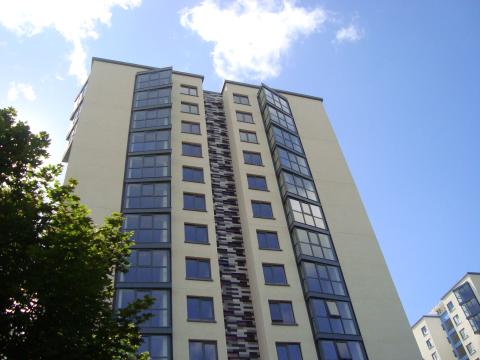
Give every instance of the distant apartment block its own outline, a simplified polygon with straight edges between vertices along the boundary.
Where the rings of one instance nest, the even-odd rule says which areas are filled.
[[[480,273],[466,273],[441,299],[438,305],[433,308],[430,314],[423,316],[413,325],[412,330],[423,358],[427,360],[480,360],[480,305],[479,301],[480,281]]]
[[[78,179],[77,194],[92,211],[92,218],[99,223],[112,212],[123,212],[126,230],[135,233],[129,272],[116,274],[114,307],[120,308],[147,293],[156,299],[151,312],[155,315],[141,326],[143,341],[141,350],[149,351],[153,360],[200,360],[251,359],[276,360],[419,360],[420,356],[403,309],[359,195],[323,106],[322,98],[272,88],[268,86],[225,81],[221,93],[203,90],[203,76],[174,70],[94,58],[88,81],[75,102],[64,160],[68,163],[67,176]]]

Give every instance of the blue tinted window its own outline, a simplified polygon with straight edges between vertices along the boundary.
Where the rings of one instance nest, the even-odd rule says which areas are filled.
[[[183,169],[183,179],[184,181],[197,182],[204,182],[203,168],[197,168],[184,166]]]
[[[156,155],[154,156],[129,156],[128,161],[127,178],[133,179],[144,178],[151,178],[169,176],[170,174],[170,159],[169,155]]]
[[[253,216],[257,218],[266,218],[271,219],[273,218],[273,214],[271,204],[269,203],[260,202],[252,201],[252,208]]]
[[[215,342],[209,341],[189,341],[189,360],[217,360],[217,347]]]
[[[151,128],[157,127],[166,126],[170,125],[170,108],[163,108],[159,109],[146,110],[138,111],[134,111],[132,121],[132,126],[134,129]]]
[[[257,231],[257,239],[259,244],[259,248],[262,249],[278,250],[280,249],[279,244],[278,237],[276,232],[261,231]]]
[[[144,91],[136,92],[135,94],[134,107],[136,108],[141,107],[162,105],[170,103],[170,95],[171,91],[170,87],[165,89],[159,89]]]
[[[134,184],[126,184],[125,205],[126,209],[152,209],[169,207],[170,203],[169,195],[170,195],[170,183],[138,183]]]
[[[267,187],[266,178],[263,176],[251,175],[247,175],[247,177],[248,185],[249,189],[259,190],[268,191]]]
[[[204,244],[208,243],[208,230],[207,225],[187,224],[185,224],[185,242],[200,243]]]
[[[305,286],[308,291],[342,296],[346,296],[346,291],[341,277],[339,268],[335,266],[325,265],[308,262],[302,262],[302,275]]]
[[[295,324],[295,320],[292,306],[291,302],[279,301],[269,301],[269,304],[272,322],[275,324]]]
[[[184,209],[189,210],[191,210],[202,211],[206,209],[205,200],[205,195],[201,194],[196,194],[184,193],[183,197],[184,203]]]
[[[189,296],[187,299],[187,306],[188,320],[199,321],[209,321],[214,320],[213,302],[213,298],[199,297],[193,297]]]
[[[154,316],[139,325],[141,327],[170,327],[169,308],[169,290],[154,290],[132,289],[117,289],[117,308],[124,308],[130,303],[138,299],[142,299],[146,296],[154,297],[154,302],[151,307],[144,311],[144,313],[150,313]]]
[[[159,130],[157,131],[145,131],[132,133],[130,136],[129,152],[145,152],[152,151],[165,150],[170,148],[170,130]]]
[[[204,280],[211,279],[210,259],[205,259],[186,258],[186,277],[190,279],[199,279]]]
[[[196,157],[202,157],[202,149],[200,144],[184,143],[182,143],[182,155]]]
[[[243,150],[244,163],[247,164],[260,166],[263,164],[262,161],[261,154],[259,153],[244,151]]]
[[[317,333],[331,333],[336,334],[357,335],[357,331],[351,308],[349,302],[318,299],[312,298],[309,303],[311,313],[313,318],[314,328]]]
[[[265,281],[266,284],[275,285],[287,285],[287,281],[285,273],[284,266],[283,265],[269,264],[263,264],[263,270]]]
[[[170,242],[169,235],[169,228],[170,220],[169,215],[165,214],[146,215],[130,214],[125,215],[124,228],[125,231],[131,231],[134,233],[132,239],[137,243],[161,243]]]
[[[138,349],[138,353],[148,352],[151,360],[166,360],[170,359],[169,352],[170,354],[170,336],[164,335],[141,335],[141,343]]]
[[[276,343],[277,354],[278,360],[302,360],[301,350],[300,348],[300,344],[294,343]]]

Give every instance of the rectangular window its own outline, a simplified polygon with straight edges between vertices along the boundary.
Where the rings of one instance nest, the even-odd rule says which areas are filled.
[[[330,238],[328,235],[298,228],[295,228],[293,233],[294,243],[295,250],[297,255],[305,255],[334,261],[336,259]]]
[[[162,130],[160,131],[147,131],[137,132],[130,134],[129,152],[137,152],[154,151],[170,149],[170,130]]]
[[[137,111],[133,111],[133,117],[132,128],[137,129],[161,127],[170,125],[171,112],[171,108],[160,108],[162,109],[157,109]]]
[[[134,289],[117,289],[117,298],[116,305],[118,309],[124,308],[130,303],[138,299],[142,299],[147,295],[154,298],[154,304],[146,310],[144,310],[144,313],[150,313],[154,316],[139,325],[141,328],[162,327],[170,327],[170,322],[169,311],[170,295],[168,290],[156,290]]]
[[[462,339],[462,340],[466,340],[468,337],[468,336],[465,331],[465,329],[461,329],[459,332]]]
[[[242,130],[239,131],[240,136],[240,140],[243,142],[256,143],[258,143],[258,141],[256,133],[254,132]]]
[[[126,184],[125,208],[130,209],[158,209],[170,207],[170,183],[135,183],[135,184]]]
[[[435,353],[432,353],[432,360],[439,360],[439,358],[437,354],[437,352],[433,352]]]
[[[203,244],[208,244],[208,229],[207,225],[191,224],[185,224],[184,227],[185,238],[185,242]]]
[[[243,151],[244,163],[247,164],[259,166],[261,166],[263,165],[261,155],[260,153],[251,152],[247,151]]]
[[[289,130],[295,133],[297,133],[296,127],[293,118],[281,112],[270,106],[267,106],[264,111],[263,114],[266,119],[267,127],[270,122],[272,122]]]
[[[294,325],[295,321],[293,310],[292,303],[288,301],[274,301],[270,300],[269,303],[271,318],[273,324],[277,324]]]
[[[168,250],[132,250],[129,259],[129,267],[128,271],[119,273],[119,282],[150,283],[164,283],[170,281],[169,266],[169,259],[170,255]]]
[[[169,235],[170,216],[166,214],[143,215],[131,214],[125,214],[124,227],[123,227],[125,231],[131,231],[134,233],[132,239],[138,244],[146,244],[165,243],[170,242]]]
[[[475,295],[469,283],[467,282],[466,282],[454,290],[454,292],[456,296],[459,303],[461,304],[475,297]]]
[[[265,283],[269,285],[288,285],[284,267],[283,265],[275,264],[262,264],[263,271],[264,275]]]
[[[310,292],[342,296],[346,296],[346,290],[338,267],[334,266],[311,263],[312,262],[302,262],[301,270],[305,288]]]
[[[251,113],[236,111],[236,117],[237,121],[247,123],[254,123],[253,116]]]
[[[187,210],[202,211],[206,211],[205,195],[202,194],[184,193],[183,196],[184,209]]]
[[[199,109],[197,104],[182,102],[181,103],[181,112],[186,113],[195,114],[199,114]]]
[[[181,85],[180,89],[180,93],[186,95],[194,96],[198,96],[197,89],[196,87],[192,86],[185,85]]]
[[[309,302],[309,306],[315,330],[318,333],[320,333],[354,335],[358,334],[357,328],[353,317],[353,313],[350,304],[347,302],[341,301],[327,300],[312,298]]]
[[[234,103],[246,105],[250,105],[249,101],[248,96],[237,94],[233,94],[233,99]]]
[[[134,107],[137,108],[149,106],[153,106],[164,105],[170,104],[170,100],[171,88],[166,88],[164,89],[159,89],[151,90],[136,92],[134,98]]]
[[[474,348],[472,343],[470,343],[466,345],[467,350],[470,355],[474,355],[476,352],[475,348]]]
[[[424,325],[421,329],[422,335],[425,336],[429,334],[428,328],[425,326]]]
[[[216,360],[218,359],[216,342],[209,341],[189,340],[189,360]]]
[[[253,217],[257,218],[272,219],[273,219],[273,213],[272,208],[270,203],[254,201],[252,201],[252,207]]]
[[[203,183],[204,181],[203,169],[194,167],[183,166],[183,181],[185,181]]]
[[[296,175],[283,171],[282,170],[280,180],[280,185],[283,193],[288,192],[302,197],[314,201],[318,201],[315,187],[312,181],[306,179],[300,176]]]
[[[199,123],[184,121],[182,121],[181,124],[182,133],[197,134],[201,134],[200,129],[200,125]]]
[[[480,313],[480,305],[476,297],[474,297],[469,300],[465,302],[461,305],[462,309],[464,312],[466,317],[470,317]]]
[[[247,175],[248,187],[249,189],[266,191],[268,190],[267,186],[266,179],[264,176],[252,175]]]
[[[352,341],[343,341],[321,340],[318,347],[319,347],[322,359],[331,360],[366,360],[366,356],[362,346],[360,342]]]
[[[278,236],[276,232],[264,231],[257,230],[257,238],[259,246],[260,249],[269,250],[280,250],[279,242],[278,240]]]
[[[128,157],[127,168],[127,178],[132,179],[149,178],[164,177],[170,175],[170,155],[156,155],[154,156],[132,156]]]
[[[186,143],[182,143],[182,155],[186,156],[197,157],[202,157],[202,149],[200,144]]]
[[[137,75],[136,80],[136,84],[135,89],[141,89],[151,87],[166,85],[170,84],[171,73],[170,69],[166,71],[163,71],[147,73]]]
[[[447,304],[448,311],[451,312],[454,310],[454,306],[452,302],[453,301],[449,301]]]
[[[141,343],[137,351],[140,354],[144,352],[148,352],[151,360],[169,360],[171,351],[170,348],[170,336],[166,335],[141,335]]]
[[[211,280],[210,260],[208,259],[186,258],[186,278],[196,280]]]
[[[277,355],[278,360],[302,360],[301,348],[299,343],[276,343],[276,347]]]
[[[455,315],[454,317],[453,315],[453,320],[455,324],[455,325],[459,325],[461,322],[460,317],[459,319],[459,315]]]
[[[287,212],[288,220],[291,222],[298,222],[304,224],[322,229],[327,229],[319,206],[314,205],[289,198],[287,203],[288,205]]]
[[[426,344],[429,350],[433,348],[433,345],[430,339],[429,338],[426,342]]]
[[[293,153],[280,148],[277,148],[274,153],[274,159],[275,165],[277,169],[283,167],[287,169],[305,176],[310,176],[310,172],[305,158],[304,158]]]
[[[188,321],[214,321],[214,315],[213,298],[207,297],[201,297],[187,296],[187,305]]]
[[[299,152],[303,154],[303,150],[300,141],[299,137],[296,136],[280,128],[275,126],[271,126],[269,132],[269,138],[271,143],[273,143],[273,140],[278,144],[282,145],[292,150]]]

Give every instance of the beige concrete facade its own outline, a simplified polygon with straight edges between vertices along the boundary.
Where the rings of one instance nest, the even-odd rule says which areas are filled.
[[[259,104],[257,100],[259,87],[227,81],[222,92],[239,212],[260,355],[263,360],[277,360],[276,343],[299,343],[304,360],[317,359],[318,355],[289,228]],[[228,359],[216,232],[213,196],[202,78],[198,76],[174,71],[172,75],[171,106],[171,269],[172,359],[189,359],[189,340],[206,340],[216,342],[218,359]],[[284,92],[284,96],[288,99],[330,230],[366,351],[369,360],[417,360],[421,359],[397,293],[359,195],[320,99]],[[66,177],[80,180],[76,192],[91,210],[94,221],[100,223],[113,212],[122,210],[125,165],[136,73],[155,69],[151,67],[96,59],[92,63],[92,68],[77,125],[67,155],[68,165]],[[213,297],[215,320],[210,322],[194,322],[187,319],[187,296]],[[185,261],[186,257],[210,259],[212,277],[211,281],[186,280]],[[295,325],[277,325],[272,323],[268,300],[291,301],[295,320]],[[284,266],[288,286],[266,285],[261,264],[279,264]],[[185,223],[208,225],[209,244],[185,243],[184,228]],[[278,232],[280,251],[258,249],[257,230]],[[184,210],[183,196],[185,192],[205,195],[206,211]],[[254,218],[251,201],[271,202],[274,219]],[[182,181],[182,166],[203,168],[204,183]],[[268,191],[253,190],[248,188],[247,175],[265,176]],[[182,142],[201,144],[203,157],[182,156]],[[243,150],[261,153],[263,166],[244,165]],[[240,142],[239,130],[255,131],[259,143]],[[182,133],[181,121],[199,123],[200,134]],[[180,110],[182,101],[198,105],[199,114],[184,113]],[[236,111],[252,113],[254,124],[236,121]],[[250,105],[237,104],[233,100],[233,93],[248,96]],[[181,84],[197,88],[197,96],[181,94]]]
[[[423,359],[434,360],[436,356],[438,360],[454,360],[456,359],[453,353],[444,331],[442,328],[441,323],[440,316],[436,315],[426,315],[421,318],[412,328],[413,333],[423,358]]]

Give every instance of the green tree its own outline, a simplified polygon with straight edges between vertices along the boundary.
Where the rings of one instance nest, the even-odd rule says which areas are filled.
[[[96,226],[88,215],[88,211],[74,194],[75,181],[62,185],[56,179],[61,172],[61,165],[44,165],[50,140],[46,133],[33,134],[25,123],[16,120],[16,111],[12,108],[0,109],[0,359],[147,359],[147,355],[139,356],[135,354],[140,342],[138,325],[150,316],[144,312],[152,303],[151,297],[140,300],[117,312],[112,310],[113,286],[112,275],[115,269],[126,270],[131,243],[129,234],[121,232],[122,219],[120,214],[114,214],[101,226]]]

